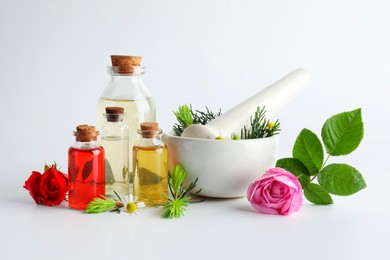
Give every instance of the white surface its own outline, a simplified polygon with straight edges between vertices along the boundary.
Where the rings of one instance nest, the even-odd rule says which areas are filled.
[[[178,256],[190,259],[230,259],[245,258],[278,259],[389,259],[388,240],[390,215],[388,197],[389,170],[387,163],[389,155],[390,73],[390,2],[386,0],[360,1],[347,0],[311,1],[221,1],[172,1],[103,1],[1,0],[0,5],[0,77],[1,95],[0,110],[2,142],[0,148],[1,164],[0,201],[1,259],[43,258],[71,259],[146,258],[171,259]],[[360,147],[351,155],[330,160],[351,164],[363,173],[368,185],[366,189],[348,198],[335,197],[335,206],[317,207],[306,203],[298,213],[288,217],[257,215],[244,199],[207,202],[190,206],[184,219],[170,221],[160,219],[158,210],[148,210],[140,217],[109,215],[88,216],[63,208],[37,207],[22,186],[32,170],[40,170],[43,163],[55,160],[66,169],[68,148],[73,141],[72,130],[79,123],[95,124],[95,109],[98,98],[108,82],[106,71],[110,54],[141,54],[148,69],[145,81],[156,100],[159,120],[165,131],[174,123],[172,111],[185,102],[195,107],[227,110],[297,67],[305,68],[310,73],[312,80],[309,88],[278,115],[283,131],[280,137],[280,157],[289,156],[296,136],[304,126],[318,133],[325,119],[338,112],[362,107],[365,126],[365,137]],[[175,243],[181,249],[170,249]]]

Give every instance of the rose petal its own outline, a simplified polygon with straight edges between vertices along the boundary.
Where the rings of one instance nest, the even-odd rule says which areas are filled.
[[[281,198],[283,197],[285,193],[285,189],[287,189],[287,187],[281,183],[276,181],[273,181],[269,191],[270,191],[270,195],[274,198]]]
[[[253,207],[258,211],[265,214],[280,214],[278,210],[274,209],[274,208],[259,204],[252,204]]]
[[[52,206],[59,205],[63,201],[68,190],[68,181],[67,176],[63,173],[55,169],[55,165],[51,165],[53,166],[47,170],[42,176],[39,187],[43,198],[42,203],[47,206]]]
[[[255,183],[250,184],[250,185],[247,192],[247,197],[248,201],[252,201],[255,189],[256,190],[257,190],[259,183],[258,181],[253,182]]]
[[[297,183],[295,182],[294,181],[291,176],[278,174],[274,177],[277,181],[289,186],[289,188],[293,188],[292,189],[298,190]],[[296,179],[295,175],[293,178]]]
[[[33,171],[31,175],[28,180],[25,181],[25,185],[22,187],[24,188],[29,191],[29,192],[31,196],[37,204],[40,204],[42,201],[42,196],[40,192],[39,185],[41,178],[42,174],[36,171]]]

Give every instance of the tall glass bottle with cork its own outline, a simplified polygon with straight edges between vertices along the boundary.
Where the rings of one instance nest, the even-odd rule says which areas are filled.
[[[145,204],[150,204],[150,201],[159,204],[166,202],[167,198],[164,194],[168,195],[168,172],[167,159],[168,157],[167,148],[158,136],[161,132],[158,127],[158,123],[151,122],[140,123],[141,129],[138,131],[140,135],[140,139],[137,145],[133,149],[133,161],[134,183],[134,193],[140,200],[145,202]]]
[[[104,150],[96,140],[99,133],[94,126],[82,125],[78,125],[74,134],[76,138],[76,142],[69,148],[68,153],[69,197],[69,207],[81,210],[84,210],[89,203],[95,198],[99,198],[105,195],[105,175],[104,154]]]
[[[106,123],[103,125],[101,137],[101,143],[105,151],[105,165],[106,187],[106,197],[116,197],[115,191],[118,195],[123,196],[127,195],[129,191],[129,128],[124,122],[125,115],[124,112],[124,108],[120,107],[105,107],[106,115],[105,113]]]
[[[131,149],[137,142],[137,129],[140,123],[147,121],[152,122],[156,120],[156,111],[154,99],[145,85],[143,81],[143,76],[147,69],[141,65],[142,56],[127,56],[113,55],[111,57],[112,65],[108,71],[111,76],[111,81],[102,94],[98,102],[97,111],[98,125],[98,129],[102,129],[105,120],[102,116],[105,112],[105,107],[123,107],[127,115],[123,122],[129,127],[129,156],[131,156]],[[129,169],[132,169],[132,161],[129,159]]]

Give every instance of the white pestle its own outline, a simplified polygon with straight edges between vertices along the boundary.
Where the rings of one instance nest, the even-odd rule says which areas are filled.
[[[303,90],[310,83],[310,74],[303,69],[296,69],[279,80],[241,103],[220,116],[211,121],[206,125],[195,124],[185,128],[181,136],[183,137],[207,139],[214,139],[218,136],[230,137],[231,133],[238,133],[243,126],[247,123],[249,119],[255,112],[257,108],[265,106],[267,118],[271,118],[283,108]]]

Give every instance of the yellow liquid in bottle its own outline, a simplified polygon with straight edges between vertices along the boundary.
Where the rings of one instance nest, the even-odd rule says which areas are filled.
[[[134,180],[134,192],[137,197],[147,205],[151,205],[150,200],[154,203],[159,204],[166,202],[167,198],[163,194],[168,195],[168,184],[167,149],[165,146],[149,147],[141,147],[135,146],[133,149]]]
[[[139,100],[118,100],[104,99],[100,98],[98,102],[97,114],[98,114],[97,128],[100,132],[105,122],[105,118],[104,116],[106,107],[123,107],[126,114],[126,116],[123,121],[129,128],[129,169],[132,170],[133,168],[131,157],[132,157],[132,147],[138,143],[138,137],[137,130],[141,122],[155,122],[156,120],[155,113],[156,115],[155,109],[156,110],[154,101],[152,97],[147,98]],[[130,171],[130,177],[132,174]],[[132,192],[132,190],[129,191]]]

